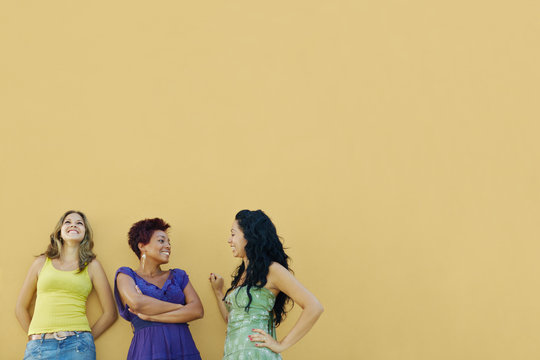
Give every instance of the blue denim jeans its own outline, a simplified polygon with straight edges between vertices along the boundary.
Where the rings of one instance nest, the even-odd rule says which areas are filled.
[[[42,339],[32,340],[27,343],[24,360],[44,359],[45,360],[51,359],[74,360],[96,360],[96,354],[93,336],[90,332],[77,332],[77,334],[68,337],[63,340],[49,339]]]

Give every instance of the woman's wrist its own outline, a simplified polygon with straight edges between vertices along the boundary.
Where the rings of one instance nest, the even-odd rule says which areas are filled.
[[[285,339],[285,338],[280,341],[277,341],[278,345],[279,343],[278,351],[276,352],[281,353],[290,347],[290,345],[287,345]]]

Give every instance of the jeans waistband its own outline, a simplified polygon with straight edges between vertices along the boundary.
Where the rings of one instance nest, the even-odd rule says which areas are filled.
[[[63,340],[70,336],[76,335],[81,333],[83,332],[77,331],[57,331],[59,332],[47,333],[28,335],[29,340],[54,339],[59,340]]]

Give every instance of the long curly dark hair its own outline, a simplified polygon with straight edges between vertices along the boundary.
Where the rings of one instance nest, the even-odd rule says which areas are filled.
[[[243,261],[233,273],[233,279],[230,287],[225,294],[225,298],[229,292],[238,286],[244,272],[246,273],[245,278],[240,287],[246,287],[249,300],[245,309],[248,313],[252,299],[250,291],[251,287],[261,288],[266,285],[270,265],[275,261],[290,271],[288,263],[289,257],[285,252],[275,227],[270,218],[261,210],[252,211],[248,210],[242,210],[236,214],[235,218],[244,235],[247,242],[244,249],[248,260],[247,270]],[[274,324],[277,326],[285,319],[287,313],[290,309],[286,309],[287,304],[293,304],[292,298],[281,292],[277,295],[273,309]]]

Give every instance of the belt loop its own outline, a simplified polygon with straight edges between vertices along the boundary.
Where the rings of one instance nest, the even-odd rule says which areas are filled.
[[[42,345],[45,337],[45,333],[42,333],[41,336],[41,340],[40,345]]]

